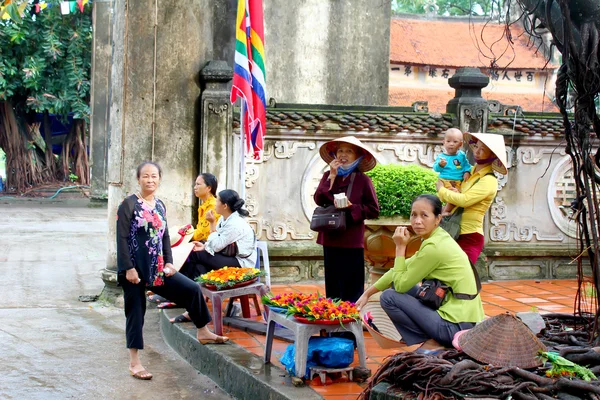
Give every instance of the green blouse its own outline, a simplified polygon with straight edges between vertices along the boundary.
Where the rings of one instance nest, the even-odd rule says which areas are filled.
[[[374,285],[380,291],[387,289],[393,282],[396,292],[405,293],[424,279],[437,279],[451,287],[454,292],[468,294],[475,294],[477,290],[475,278],[467,256],[452,237],[444,230],[438,226],[432,233],[429,238],[423,241],[419,250],[408,260],[404,257],[397,257],[393,268],[383,275]],[[472,300],[462,300],[455,298],[450,291],[443,304],[437,311],[442,318],[453,323],[468,322],[476,323],[484,320],[484,313],[480,295]]]

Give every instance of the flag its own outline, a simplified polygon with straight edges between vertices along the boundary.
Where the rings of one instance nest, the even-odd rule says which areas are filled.
[[[255,159],[261,159],[264,145],[264,136],[266,132],[266,85],[264,41],[264,21],[262,0],[238,0],[236,23],[236,41],[233,82],[231,96],[232,104],[241,97],[242,106],[241,125],[245,135],[246,153],[252,153]]]

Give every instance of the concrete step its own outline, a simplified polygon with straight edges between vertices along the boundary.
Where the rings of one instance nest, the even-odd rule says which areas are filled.
[[[160,320],[160,329],[165,342],[172,348],[185,360],[197,370],[211,379],[225,391],[236,398],[243,399],[298,400],[296,399],[311,400],[324,399],[310,387],[297,387],[293,386],[291,379],[282,369],[270,364],[264,364],[262,358],[233,343],[218,345],[201,345],[196,338],[196,328],[192,323],[170,324],[169,319],[181,314],[182,309],[167,309],[161,311]]]

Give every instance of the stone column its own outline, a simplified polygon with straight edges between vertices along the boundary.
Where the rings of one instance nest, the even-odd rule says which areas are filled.
[[[91,96],[90,141],[91,199],[105,201],[108,196],[107,180],[108,160],[108,132],[109,106],[108,102],[110,87],[112,40],[111,31],[111,0],[95,0],[93,11],[93,42]]]
[[[207,0],[189,0],[182,9],[182,3],[176,0],[162,0],[158,3],[139,0],[113,0],[113,18],[112,25],[113,43],[109,97],[108,196],[108,242],[107,265],[101,276],[105,283],[103,297],[112,300],[122,292],[116,286],[116,212],[123,198],[138,191],[136,168],[144,160],[154,160],[162,166],[163,176],[157,195],[166,205],[169,226],[191,223],[194,200],[193,186],[199,167],[197,157],[199,151],[196,113],[200,92],[198,73],[212,51],[213,40],[209,33],[212,25],[212,6]]]
[[[204,86],[201,99],[200,155],[199,153],[200,167],[199,173],[210,172],[216,176],[219,184],[219,190],[227,188],[228,183],[227,170],[231,171],[233,158],[228,156],[233,143],[232,130],[232,106],[230,102],[230,92],[229,83],[233,76],[233,69],[224,61],[211,61],[200,71],[200,79]]]
[[[457,119],[457,125],[460,130],[464,132],[485,132],[487,127],[488,111],[488,103],[481,95],[481,90],[489,84],[489,77],[484,74],[477,68],[466,67],[457,69],[455,74],[447,80],[449,84],[455,91],[455,97],[448,102],[446,111],[455,115]]]

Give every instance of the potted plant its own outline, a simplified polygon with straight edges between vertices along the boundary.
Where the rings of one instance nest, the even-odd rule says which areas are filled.
[[[409,219],[412,201],[416,196],[427,193],[436,194],[436,182],[438,178],[437,174],[431,170],[417,165],[387,164],[389,165],[379,165],[366,173],[372,180],[380,206],[380,218],[372,220],[365,220],[365,259],[372,266],[371,273],[371,282],[375,280],[394,264],[395,252],[395,245],[391,237],[397,226],[410,225]],[[413,253],[418,249],[420,242],[409,243],[408,254]]]

